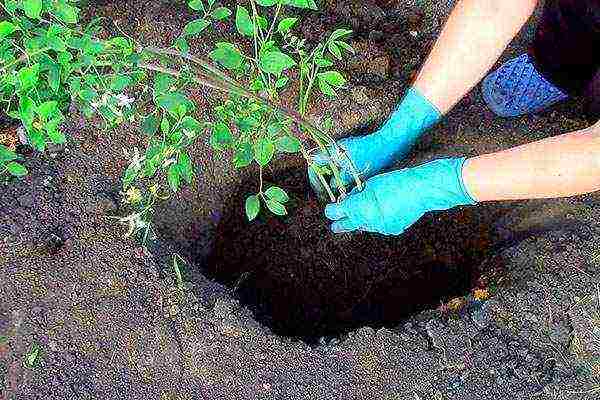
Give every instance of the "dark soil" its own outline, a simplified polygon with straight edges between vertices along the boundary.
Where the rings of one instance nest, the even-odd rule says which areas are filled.
[[[229,214],[223,217],[217,229],[214,249],[207,263],[208,273],[220,281],[233,286],[242,300],[254,310],[258,318],[276,333],[312,341],[322,336],[334,336],[365,325],[373,326],[396,325],[411,314],[436,306],[452,297],[463,295],[478,282],[481,272],[479,268],[498,240],[491,231],[491,221],[470,209],[459,209],[448,213],[428,215],[401,237],[388,237],[366,233],[332,235],[323,214],[323,207],[306,186],[307,179],[301,169],[287,169],[276,173],[276,182],[290,191],[291,199],[288,216],[283,218],[262,214],[258,222],[249,223],[245,218],[243,204],[255,177],[243,183],[233,204],[228,205]]]

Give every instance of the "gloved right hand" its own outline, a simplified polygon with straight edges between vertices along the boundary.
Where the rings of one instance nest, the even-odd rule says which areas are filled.
[[[462,205],[473,205],[477,203],[469,194],[462,177],[465,158],[449,158],[435,160],[419,166],[377,175],[367,180],[362,191],[353,190],[341,203],[328,204],[325,209],[325,216],[333,221],[331,228],[334,233],[358,231],[372,232],[388,235],[400,235],[425,214],[431,211],[445,210]]]
[[[343,153],[330,148],[331,157],[323,152],[317,153],[313,158],[315,164],[319,166],[326,166],[330,161],[338,166],[342,183],[347,186],[353,182],[352,170],[353,165],[360,178],[365,179],[377,174],[384,169],[389,167],[406,156],[420,136],[441,118],[441,112],[414,88],[410,88],[407,92],[405,97],[396,110],[379,130],[369,135],[341,139],[337,144]],[[320,193],[323,188],[313,170],[309,167],[309,180],[314,190]],[[334,177],[330,182],[331,188],[337,185]]]

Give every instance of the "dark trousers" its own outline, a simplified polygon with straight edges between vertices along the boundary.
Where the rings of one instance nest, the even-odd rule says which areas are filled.
[[[546,0],[543,12],[530,53],[539,72],[551,82],[569,94],[575,96],[583,95],[589,100],[592,110],[600,111],[600,55],[600,0]]]

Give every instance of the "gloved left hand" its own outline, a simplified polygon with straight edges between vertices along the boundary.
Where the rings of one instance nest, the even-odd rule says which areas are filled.
[[[373,232],[389,235],[399,235],[418,220],[427,212],[437,210],[445,210],[461,205],[472,205],[476,203],[466,190],[462,178],[462,169],[466,158],[453,158],[449,159],[438,159],[420,166],[377,175],[366,181],[364,189],[359,192],[355,189],[342,203],[326,205],[325,214],[329,219],[335,221],[331,226],[333,233],[350,232],[355,230]]]

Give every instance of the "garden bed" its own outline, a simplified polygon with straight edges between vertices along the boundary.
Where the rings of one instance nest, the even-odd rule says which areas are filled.
[[[259,399],[470,399],[541,398],[594,399],[598,378],[591,373],[595,354],[583,352],[583,345],[594,344],[595,287],[598,283],[599,201],[597,194],[570,199],[494,204],[428,215],[401,238],[387,238],[363,234],[331,235],[319,204],[307,189],[303,166],[296,158],[279,159],[269,173],[294,197],[287,218],[264,216],[251,225],[244,220],[241,204],[256,186],[200,138],[191,151],[199,166],[197,182],[156,209],[156,238],[145,252],[111,217],[123,215],[120,180],[127,163],[121,149],[146,144],[134,125],[106,131],[73,112],[64,128],[72,139],[67,146],[45,153],[31,152],[24,163],[31,172],[19,185],[0,185],[0,390],[4,398]],[[314,120],[330,114],[337,123],[335,136],[364,132],[380,124],[398,100],[453,2],[328,2],[327,12],[312,16],[303,28],[314,33],[329,30],[331,24],[349,25],[358,32],[352,44],[363,50],[345,65],[350,87],[336,100],[322,99]],[[586,126],[577,101],[541,115],[502,121],[488,112],[476,88],[431,132],[400,167],[446,156],[482,154]],[[89,13],[114,19],[124,31],[143,42],[166,45],[193,16],[179,3],[134,1],[92,3]],[[489,300],[461,308],[450,315],[434,307],[474,287],[480,274],[499,268],[509,284]],[[523,52],[532,30],[530,23],[509,49],[505,59]],[[173,253],[181,254],[182,283],[173,269]],[[39,349],[39,363],[30,369],[24,361]],[[198,88],[194,99],[205,102],[206,93]]]

